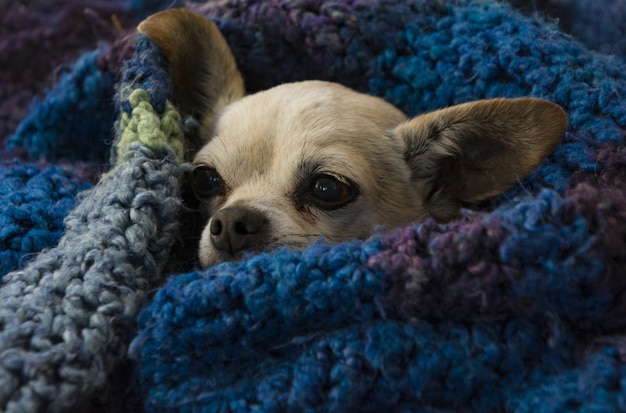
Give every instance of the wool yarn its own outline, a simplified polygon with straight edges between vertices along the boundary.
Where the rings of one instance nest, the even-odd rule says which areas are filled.
[[[125,35],[128,29],[132,29],[143,17],[173,3],[159,0],[133,1],[117,0],[109,1],[77,0],[33,0],[27,4],[7,1],[0,4],[0,65],[3,69],[0,73],[0,144],[12,133],[29,110],[29,105],[37,106],[39,97],[46,94],[47,89],[57,88],[54,99],[63,98],[58,90],[66,88],[68,94],[77,93],[77,89],[58,84],[59,79],[84,52],[106,44]],[[37,150],[32,155],[36,158],[47,154]],[[65,124],[69,119],[53,119],[58,124]],[[90,88],[103,89],[105,85],[96,86],[92,84]],[[52,122],[41,127],[52,127]],[[92,115],[98,112],[84,112]],[[81,99],[85,103],[90,99]],[[107,97],[113,94],[110,90]]]
[[[168,146],[167,141],[181,145],[180,118],[171,105],[158,104],[160,97],[142,89],[130,63],[120,90],[120,106],[125,114],[117,135],[124,150],[114,167],[102,177],[99,183],[82,196],[80,204],[65,218],[63,235],[57,246],[38,255],[25,269],[5,274],[0,292],[0,355],[0,404],[5,412],[65,411],[85,403],[98,391],[106,387],[108,375],[124,360],[127,346],[134,329],[134,317],[151,289],[158,281],[177,232],[177,219],[180,206],[178,154]],[[137,51],[142,54],[143,73],[148,70],[150,53],[158,63],[160,52],[149,40],[137,44]],[[151,100],[162,110],[157,111],[148,107]]]
[[[530,1],[514,0],[510,2],[528,13],[544,12],[551,18],[556,19],[561,29],[589,47],[607,54],[615,54],[623,57],[626,53],[626,42],[624,38],[624,29],[621,23],[626,15],[626,5],[618,0],[540,0]]]
[[[184,150],[182,130],[194,126],[193,118],[183,121],[169,101],[171,91],[166,61],[151,41],[125,31],[122,39],[81,54],[58,55],[67,68],[51,87],[35,81],[23,96],[43,93],[24,114],[23,98],[13,89],[6,94],[22,103],[18,111],[0,111],[12,124],[23,118],[0,153],[3,160],[18,155],[28,161],[3,163],[0,196],[10,207],[0,210],[0,220],[13,226],[3,252],[13,261],[0,286],[0,410],[10,412],[61,411],[128,411],[142,401],[147,411],[308,411],[543,412],[624,410],[626,224],[625,77],[623,55],[605,55],[593,39],[621,34],[588,15],[586,37],[533,13],[522,15],[510,5],[493,1],[315,0],[229,1],[191,3],[186,6],[214,20],[227,38],[251,92],[287,81],[315,78],[336,81],[389,100],[411,115],[453,104],[488,97],[538,96],[552,100],[566,108],[570,127],[556,151],[532,174],[505,194],[445,225],[430,219],[402,228],[379,231],[366,240],[327,246],[322,239],[300,252],[282,248],[204,270],[172,274],[168,269],[195,265],[172,246],[191,237],[182,232],[185,210],[179,186],[187,166],[177,164]],[[161,1],[113,1],[107,5],[135,17],[165,6]],[[584,0],[562,3],[561,15],[587,12]],[[109,168],[94,187],[85,177]],[[619,6],[606,0],[608,13],[620,14]],[[53,204],[63,206],[51,216]]]
[[[51,164],[42,169],[19,161],[15,161],[0,165],[0,247],[0,279],[8,272],[22,267],[42,249],[56,244],[60,238],[63,228],[63,220],[75,206],[78,193],[89,188],[91,184],[82,180],[77,167],[71,173]]]
[[[98,136],[89,136],[94,120],[101,124],[113,124],[115,119],[113,103],[109,98],[113,90],[114,77],[112,73],[102,73],[95,68],[97,52],[93,52],[80,58],[69,75],[62,76],[59,87],[50,93],[42,103],[36,106],[32,113],[21,123],[15,134],[9,137],[7,144],[9,150],[19,146],[27,149],[29,159],[47,158],[54,160],[59,158],[82,159],[93,162],[102,161],[107,150],[106,140],[110,138],[110,130],[103,130]],[[68,120],[74,129],[68,133],[64,124]],[[54,130],[60,128],[63,132],[54,134]],[[42,117],[37,114],[42,110],[46,115]],[[66,117],[67,113],[73,114],[71,120]],[[103,75],[107,79],[100,79]],[[56,96],[59,92],[63,96]]]
[[[279,1],[251,3],[245,10],[211,3],[190,7],[217,19],[254,88],[270,87],[277,73],[292,81],[315,72],[317,77],[347,83],[384,97],[411,114],[479,98],[530,95],[552,99],[567,109],[570,129],[555,153],[518,187],[491,203],[492,212],[467,212],[461,220],[444,226],[431,221],[377,235],[365,242],[345,243],[337,246],[315,245],[300,253],[287,250],[253,256],[239,264],[226,264],[168,279],[139,318],[141,329],[130,350],[139,361],[147,411],[498,411],[551,411],[623,408],[621,341],[603,342],[599,337],[624,331],[625,219],[623,130],[626,119],[620,90],[626,85],[621,59],[593,53],[546,21],[524,17],[504,4],[488,2],[369,2],[299,3]],[[590,337],[598,337],[599,343],[587,357],[579,358]],[[245,65],[252,54],[258,64],[256,53],[262,53],[261,67]]]
[[[143,375],[148,387],[148,411],[209,410],[228,407],[227,411],[337,411],[386,410],[429,406],[451,411],[516,411],[550,383],[563,388],[597,372],[591,365],[599,358],[617,372],[621,363],[615,346],[577,366],[575,337],[599,329],[623,331],[624,309],[615,285],[623,291],[623,267],[612,274],[605,266],[603,244],[595,241],[580,213],[573,212],[570,203],[552,192],[542,192],[539,205],[534,202],[478,220],[472,216],[444,229],[432,221],[378,236],[365,243],[310,247],[300,254],[287,251],[254,257],[239,265],[228,264],[170,279],[139,318],[142,329],[133,346],[133,353],[141,357]],[[619,406],[622,389],[618,376],[604,376],[597,389],[605,394],[554,391],[560,402],[541,408],[555,412],[577,399],[584,406],[597,403],[612,408]],[[553,243],[549,255],[537,253]],[[615,233],[624,234],[624,219]]]

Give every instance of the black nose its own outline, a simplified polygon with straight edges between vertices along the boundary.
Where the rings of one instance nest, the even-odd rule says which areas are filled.
[[[213,215],[210,225],[210,239],[215,248],[233,255],[247,249],[260,249],[265,243],[267,239],[267,219],[265,215],[260,212],[250,208],[244,207],[230,207],[219,211]]]

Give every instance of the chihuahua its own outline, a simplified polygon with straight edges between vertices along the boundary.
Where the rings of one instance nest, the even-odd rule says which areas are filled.
[[[153,40],[163,51],[168,61],[173,84],[173,101],[182,113],[195,117],[201,122],[197,134],[189,140],[189,159],[193,159],[192,187],[208,220],[200,241],[199,258],[202,266],[211,266],[223,261],[240,259],[245,252],[265,250],[282,244],[300,249],[319,236],[330,242],[368,237],[376,226],[391,227],[406,225],[430,215],[443,222],[459,215],[461,207],[470,206],[509,189],[519,178],[532,172],[557,145],[566,128],[566,115],[560,106],[541,99],[529,98],[483,100],[450,107],[408,119],[399,109],[379,98],[360,93],[338,84],[321,81],[306,81],[285,84],[246,96],[243,81],[227,43],[213,22],[186,9],[173,9],[152,15],[138,26],[138,31]]]

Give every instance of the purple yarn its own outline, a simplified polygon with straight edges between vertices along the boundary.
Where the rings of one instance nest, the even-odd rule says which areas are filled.
[[[25,3],[7,1],[0,3],[0,65],[3,69],[0,73],[0,142],[2,146],[7,136],[14,132],[19,122],[27,113],[31,102],[35,96],[46,93],[46,89],[54,86],[63,72],[68,70],[76,59],[85,51],[94,49],[99,46],[104,46],[128,34],[140,20],[148,14],[169,5],[173,5],[171,1],[156,0],[131,2],[124,0],[103,1],[93,0],[36,0]],[[112,73],[118,72],[120,66],[112,68]]]
[[[4,67],[0,74],[0,130],[0,142],[13,131],[21,117],[25,115],[29,104],[33,97],[44,89],[59,71],[63,70],[61,65],[71,62],[79,56],[82,51],[96,47],[98,41],[109,41],[118,36],[112,24],[106,21],[112,14],[116,14],[125,25],[130,23],[129,14],[113,3],[74,1],[47,1],[29,2],[28,7],[18,2],[3,2],[0,8],[0,67]],[[84,14],[89,7],[90,15]]]

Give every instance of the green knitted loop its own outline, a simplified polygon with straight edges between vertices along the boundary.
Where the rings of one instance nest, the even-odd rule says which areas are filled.
[[[168,101],[164,113],[160,115],[154,110],[149,93],[142,89],[136,89],[130,95],[128,99],[133,109],[130,116],[126,113],[122,113],[118,128],[120,139],[117,146],[118,160],[125,160],[128,155],[128,148],[132,143],[137,142],[155,151],[162,151],[166,145],[171,147],[179,160],[183,160],[184,152],[183,133],[181,127],[181,119],[179,114],[172,104]]]

